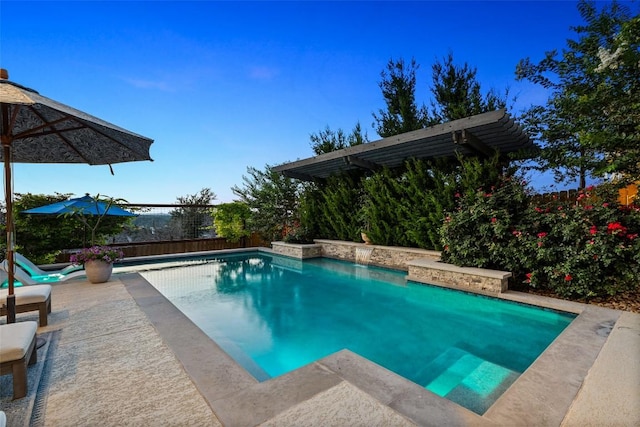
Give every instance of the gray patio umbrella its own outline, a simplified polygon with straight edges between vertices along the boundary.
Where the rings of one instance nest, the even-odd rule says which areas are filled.
[[[7,234],[8,293],[7,302],[7,323],[15,322],[14,269],[14,246],[13,213],[11,162],[32,163],[83,163],[91,165],[109,165],[124,162],[151,160],[149,150],[153,140],[134,133],[43,96],[35,91],[8,80],[8,73],[3,68],[0,72],[0,136],[3,149],[0,156],[4,163],[5,175],[6,224]]]

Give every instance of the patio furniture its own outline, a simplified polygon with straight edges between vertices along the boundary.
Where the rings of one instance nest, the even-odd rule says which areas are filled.
[[[14,292],[16,300],[16,313],[23,313],[33,311],[39,311],[39,326],[47,326],[48,322],[48,314],[51,313],[51,286],[44,284],[34,284],[36,285],[17,287]],[[7,302],[8,289],[0,289],[0,317],[7,314],[6,300]]]
[[[0,375],[12,374],[13,388],[13,400],[27,396],[27,366],[37,363],[36,338],[37,323],[33,321],[28,321],[9,324],[0,325]]]
[[[82,269],[82,266],[76,265],[70,265],[62,269],[56,270],[44,270],[40,268],[23,255],[15,251],[14,256],[15,263],[24,270],[31,276],[54,276],[58,277],[65,276],[70,273],[78,270]]]
[[[16,264],[14,266],[14,279],[24,285],[34,285],[58,282],[62,282],[80,277],[86,277],[86,273],[83,269],[74,271],[63,275],[33,276],[33,277]],[[7,260],[5,259],[0,265],[0,271],[7,273]],[[7,276],[3,273],[2,280],[2,287],[5,287]]]

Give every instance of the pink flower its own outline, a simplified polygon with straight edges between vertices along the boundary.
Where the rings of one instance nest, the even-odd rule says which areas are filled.
[[[491,222],[494,223],[498,222],[497,221],[497,218],[493,217],[492,219],[491,217]]]
[[[530,283],[531,281],[532,273],[526,273],[526,278],[525,283]]]
[[[597,234],[597,226],[593,225],[592,225],[589,231],[591,235],[593,235]]]
[[[571,275],[570,274],[566,274],[564,280],[567,281],[571,281],[573,279]]]
[[[605,208],[609,206],[609,203],[606,202],[602,204],[602,207],[606,207]]]
[[[542,238],[546,237],[548,233],[544,232],[541,232],[537,234],[537,237],[541,239]]]

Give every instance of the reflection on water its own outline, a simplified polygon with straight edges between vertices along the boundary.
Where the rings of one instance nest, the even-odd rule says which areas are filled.
[[[447,363],[458,363],[456,358],[464,358],[485,368],[499,366],[516,373],[523,372],[573,318],[567,315],[434,287],[405,282],[406,273],[327,259],[297,260],[289,258],[255,253],[226,256],[186,266],[143,271],[142,275],[233,357],[260,380],[285,373],[342,349],[347,348],[409,379],[425,386],[434,381],[432,369],[425,368],[436,360],[440,370],[447,373]]]

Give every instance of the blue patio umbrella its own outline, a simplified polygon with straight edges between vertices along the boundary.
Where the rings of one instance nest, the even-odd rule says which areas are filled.
[[[99,216],[105,215],[110,216],[136,216],[136,214],[104,201],[98,200],[86,194],[85,196],[55,203],[22,211],[20,213],[29,214],[54,215],[71,214]]]

